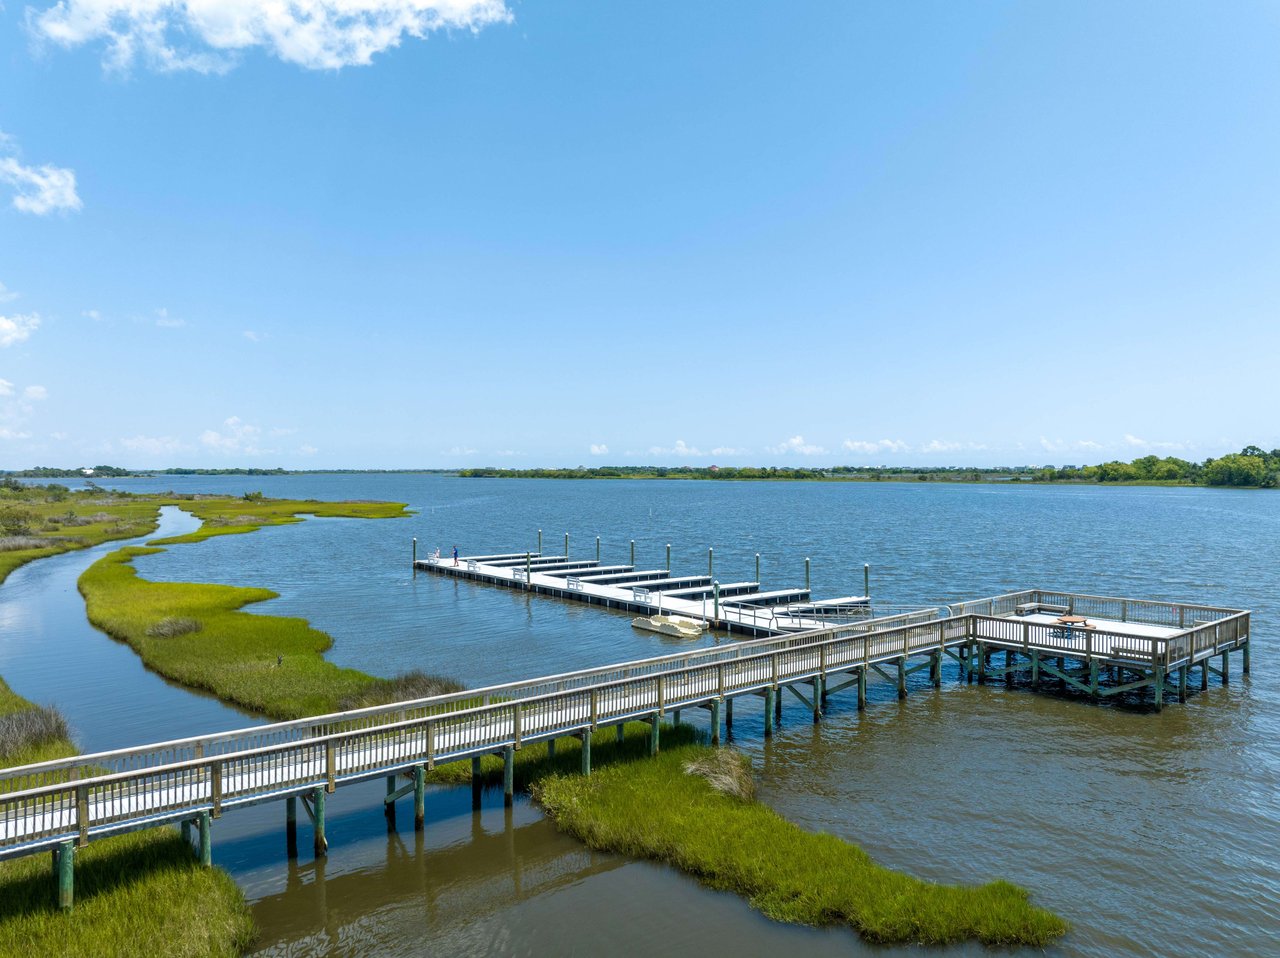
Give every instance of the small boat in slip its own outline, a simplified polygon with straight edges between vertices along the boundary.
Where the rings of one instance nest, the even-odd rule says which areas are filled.
[[[707,630],[707,625],[705,621],[679,616],[658,614],[658,615],[636,617],[632,621],[632,627],[661,634],[684,638],[695,638]]]

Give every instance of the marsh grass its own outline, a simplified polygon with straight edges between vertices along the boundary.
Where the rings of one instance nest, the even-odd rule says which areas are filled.
[[[755,798],[756,788],[749,758],[733,749],[725,748],[703,751],[684,763],[685,774],[698,776],[706,780],[712,789],[728,796],[747,802]]]
[[[863,850],[830,834],[806,832],[757,802],[719,792],[703,774],[689,774],[688,767],[724,769],[730,760],[709,757],[707,746],[686,746],[667,750],[653,760],[602,768],[590,777],[562,774],[543,776],[534,787],[535,798],[559,827],[594,848],[669,863],[714,888],[736,892],[774,920],[821,926],[845,923],[873,942],[943,944],[975,939],[989,945],[1045,945],[1066,933],[1067,925],[1053,914],[1030,903],[1027,892],[1002,880],[978,886],[936,885],[877,865]]]
[[[37,537],[28,535],[10,536],[0,537],[0,552],[9,552],[21,550],[38,550],[47,549],[57,544],[55,539]]]
[[[419,670],[414,670],[389,679],[375,679],[362,691],[342,698],[337,705],[340,712],[399,702],[409,701],[462,691],[464,687],[461,683],[451,678],[423,673]]]
[[[157,637],[168,638],[202,631],[203,625],[199,620],[188,617],[179,617],[171,616],[160,620],[147,628],[146,633],[148,637]]]

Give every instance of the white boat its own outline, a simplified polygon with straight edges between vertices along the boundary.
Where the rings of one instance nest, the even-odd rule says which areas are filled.
[[[684,638],[695,638],[707,630],[707,625],[705,621],[680,616],[658,615],[636,617],[632,621],[632,627],[661,634]]]

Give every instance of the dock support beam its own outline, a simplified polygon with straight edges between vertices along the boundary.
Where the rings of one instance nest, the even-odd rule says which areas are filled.
[[[386,778],[386,797],[384,800],[384,814],[386,819],[388,832],[394,832],[396,829],[396,815],[395,802],[396,782],[397,780],[395,775],[388,775]]]
[[[651,719],[648,746],[648,753],[650,757],[656,756],[659,752],[660,743],[659,739],[660,735],[660,721],[658,716],[654,715]]]
[[[288,796],[286,800],[286,853],[289,860],[297,859],[298,855],[297,838],[297,796]],[[184,827],[188,824],[184,822]]]
[[[904,656],[897,660],[897,693],[899,699],[905,699],[907,695],[906,676],[906,657]]]
[[[942,653],[935,653],[930,656],[930,677],[931,683],[935,688],[939,688],[941,684]]]
[[[1096,659],[1090,658],[1088,663],[1089,667],[1089,690],[1091,695],[1096,698],[1099,694],[1099,664]]]
[[[58,893],[58,906],[64,910],[70,910],[74,902],[74,870],[75,844],[72,840],[61,843],[54,851],[54,861],[56,873]]]
[[[1250,644],[1247,640],[1241,647],[1242,659],[1242,674],[1249,674],[1250,670]]]
[[[1031,680],[1033,687],[1038,687],[1040,679],[1040,652],[1037,650],[1032,650],[1031,655]]]
[[[814,677],[813,682],[813,720],[814,724],[818,724],[821,720],[821,707],[823,696],[823,677],[819,675]]]
[[[200,844],[199,855],[201,864],[207,867],[211,865],[211,816],[208,811],[204,811],[199,814],[199,840]]]
[[[415,832],[423,832],[425,824],[425,778],[426,770],[423,765],[414,766],[413,773],[414,795],[414,826]]]
[[[585,729],[581,734],[582,743],[581,756],[581,773],[585,776],[590,776],[591,772],[591,743],[592,733],[590,729]]]
[[[775,691],[774,702],[774,715],[776,724],[780,724],[782,716],[782,699],[783,701],[782,687],[778,686]]]
[[[857,706],[858,710],[865,710],[867,703],[867,684],[866,667],[858,668],[857,677]]]
[[[616,741],[620,743],[624,742],[626,733],[625,730],[626,727],[624,722],[619,722],[616,727]]]
[[[1178,697],[1180,703],[1185,703],[1187,699],[1187,679],[1188,667],[1184,665],[1178,669]]]
[[[1155,698],[1154,703],[1156,711],[1161,711],[1163,704],[1163,695],[1165,679],[1165,672],[1162,665],[1156,664],[1154,671],[1154,681],[1153,685]]]
[[[181,837],[184,844],[191,845],[191,820],[185,818],[180,824]],[[56,855],[56,848],[55,850],[55,857]]]
[[[725,699],[725,719],[726,731],[731,730],[733,725],[733,715],[734,709],[732,696]]]
[[[635,541],[630,539],[630,564],[634,569],[635,561]]]
[[[554,759],[556,754],[556,740],[552,738],[547,740],[546,747],[546,753],[549,760]]]
[[[777,691],[771,687],[767,687],[764,693],[764,736],[768,738],[772,737],[774,729],[774,699]]]
[[[977,680],[978,684],[985,684],[986,674],[986,651],[984,643],[980,642],[976,643],[977,671]]]
[[[324,858],[327,854],[327,839],[325,833],[325,816],[326,792],[324,786],[313,789],[312,801],[314,817],[314,838],[313,845],[315,858]],[[202,821],[202,831],[204,826]]]
[[[717,746],[721,744],[721,724],[722,703],[721,699],[717,698],[711,700],[710,705],[712,740],[712,745]]]
[[[1201,691],[1207,691],[1209,683],[1210,666],[1208,656],[1201,661]]]
[[[483,781],[480,756],[472,757],[471,766],[472,804],[473,810],[478,810],[481,806],[481,799],[483,788]]]
[[[509,807],[513,806],[514,790],[514,749],[510,746],[503,748],[503,773],[504,807]]]
[[[1229,653],[1225,651],[1221,653],[1221,675],[1223,687],[1229,684]]]

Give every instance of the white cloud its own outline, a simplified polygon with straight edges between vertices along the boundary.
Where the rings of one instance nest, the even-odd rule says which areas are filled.
[[[12,396],[14,391],[14,384],[10,381],[0,378],[0,397]]]
[[[95,309],[91,309],[82,312],[82,316],[90,319],[96,322],[102,321],[103,317],[99,311]]]
[[[64,432],[58,431],[49,434],[50,438],[59,441],[63,441],[68,438],[68,434]]]
[[[590,455],[597,456],[607,455],[609,451],[607,444],[590,444]]]
[[[27,340],[40,325],[41,319],[38,313],[28,314],[0,315],[0,347],[7,347]]]
[[[75,173],[69,169],[46,165],[36,167],[24,165],[12,156],[2,156],[0,160],[0,183],[6,183],[14,189],[12,204],[19,211],[39,215],[55,212],[75,211],[81,209],[82,203],[77,193]]]
[[[962,451],[981,451],[987,448],[985,444],[970,442],[949,441],[934,439],[920,447],[920,451],[928,454],[957,452]]]
[[[37,401],[46,399],[48,395],[46,387],[39,385],[30,385],[25,388],[23,394],[25,399]]]
[[[187,324],[185,319],[170,316],[167,308],[160,308],[155,311],[156,316],[155,325],[162,328],[178,328],[185,327]]]
[[[1041,435],[1039,442],[1043,449],[1050,452],[1085,451],[1091,452],[1101,450],[1103,445],[1092,440],[1079,440],[1072,442],[1068,442],[1061,439],[1055,439],[1051,440]]]
[[[6,287],[4,283],[0,282],[0,303],[11,301],[17,298],[18,294],[13,292]]]
[[[68,48],[95,41],[106,43],[105,65],[122,71],[138,60],[161,72],[188,70],[216,74],[232,69],[242,51],[258,48],[284,61],[310,69],[330,69],[369,64],[374,55],[398,46],[405,36],[421,39],[438,30],[479,30],[493,24],[510,22],[513,17],[502,0],[229,0],[61,0],[42,12],[28,8],[27,23],[36,35]]]
[[[255,343],[263,341],[267,338],[267,334],[251,330],[245,330],[242,335],[248,340]]]
[[[30,434],[25,432],[10,429],[6,427],[0,427],[0,440],[21,440],[30,438]]]
[[[191,449],[190,445],[170,436],[153,437],[141,435],[120,440],[122,446],[131,451],[154,456],[158,456],[184,450]]]
[[[254,455],[274,451],[261,449],[258,444],[263,430],[258,426],[243,422],[239,417],[233,416],[224,421],[222,431],[207,429],[200,435],[200,443],[211,450],[231,454],[243,454]]]
[[[672,447],[651,446],[648,451],[650,455],[661,456],[701,457],[707,454],[696,447],[689,446],[684,440],[678,439]]]
[[[802,435],[795,435],[776,446],[766,447],[766,451],[772,454],[781,455],[792,453],[799,455],[820,455],[826,452],[825,448],[818,445],[806,443]]]
[[[749,451],[746,449],[722,446],[717,446],[711,450],[711,455],[716,456],[735,456],[742,455]]]
[[[446,455],[455,456],[470,456],[475,454],[479,451],[474,448],[459,446],[454,446],[445,453]]]
[[[910,448],[907,443],[900,440],[883,439],[878,441],[844,440],[842,447],[848,451],[868,455],[882,453],[898,454],[907,452]]]
[[[495,451],[495,455],[499,457],[511,457],[523,455],[523,453],[517,450],[509,449],[504,449]]]
[[[1138,449],[1153,450],[1178,451],[1187,449],[1189,444],[1181,442],[1159,441],[1149,441],[1126,433],[1123,440],[1127,446]]]
[[[303,455],[308,456],[312,456],[319,452],[319,449],[309,444],[304,444],[299,447],[298,452]]]

